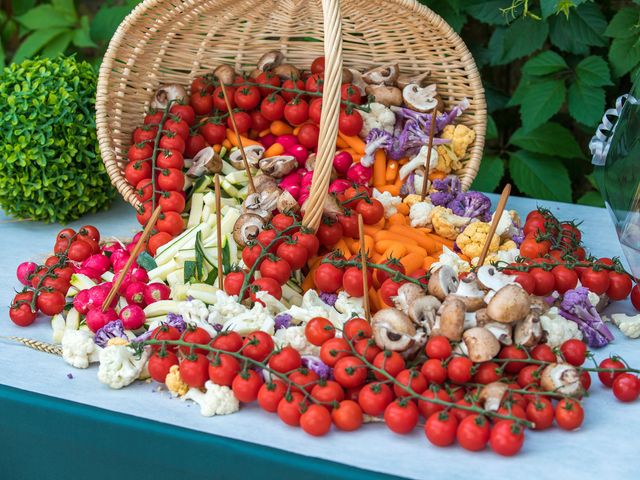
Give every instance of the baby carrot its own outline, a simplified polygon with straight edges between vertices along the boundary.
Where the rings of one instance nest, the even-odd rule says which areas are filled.
[[[401,258],[407,254],[407,250],[406,246],[402,243],[396,242],[387,248],[387,250],[383,253],[382,257],[385,259],[394,258]]]
[[[218,153],[220,152],[222,148],[222,144],[216,144],[212,147],[214,151],[214,152]]]
[[[337,251],[341,252],[341,254],[347,258],[351,255],[351,252],[347,244],[343,238],[340,238],[337,243],[332,247],[333,251]]]
[[[406,236],[399,234],[395,232],[384,230],[379,230],[374,236],[374,240],[377,242],[384,240],[392,240],[401,243],[409,242],[407,243],[418,244],[413,238],[407,238]]]
[[[394,160],[388,160],[385,175],[385,179],[387,183],[387,184],[391,184],[395,181],[398,174],[398,161]]]
[[[405,203],[404,202],[397,205],[396,206],[397,212],[403,215],[409,215],[410,211],[410,207]]]
[[[268,128],[264,130],[263,130],[258,133],[258,137],[263,137],[273,132]]]
[[[380,187],[385,185],[386,161],[386,156],[383,150],[380,149],[376,151],[374,156],[373,175],[373,182],[375,188]]]
[[[365,153],[365,144],[363,140],[356,136],[346,136],[338,132],[339,137],[352,148],[358,153],[362,155]]]
[[[390,231],[402,236],[404,236],[413,240],[420,246],[425,249],[428,253],[432,253],[437,250],[437,246],[435,242],[430,238],[428,236],[416,231],[411,227],[404,225],[392,225],[389,229]]]
[[[280,120],[275,120],[277,121],[272,122],[270,126],[270,133],[277,136],[293,133],[293,128],[286,123]]]
[[[227,139],[224,139],[222,143],[222,146],[229,150],[233,147],[232,143]]]
[[[241,135],[239,139],[231,129],[227,129],[226,133],[227,135],[227,139],[234,147],[239,147],[241,140],[244,148],[251,145],[262,145],[258,142],[250,139]]]
[[[406,225],[406,217],[400,213],[396,213],[392,215],[386,220],[388,221],[388,225]]]
[[[263,157],[266,158],[282,155],[285,151],[283,146],[279,143],[274,143],[264,152]]]
[[[442,179],[447,175],[442,172],[437,171],[433,171],[432,173],[431,171],[428,177],[431,181],[438,179]]]
[[[400,186],[396,185],[385,185],[378,188],[379,191],[384,192],[386,191],[390,193],[394,196],[398,196],[400,193]]]
[[[349,148],[349,144],[343,140],[339,135],[336,140],[336,146],[340,149],[345,149]]]
[[[401,264],[404,266],[406,274],[410,275],[411,274],[418,269],[422,267],[423,263],[424,257],[418,253],[409,252],[407,255],[403,256],[400,260]]]
[[[432,264],[436,262],[437,260],[436,258],[429,256],[423,259],[422,268],[428,272]]]
[[[379,297],[376,290],[374,288],[370,288],[368,293],[369,297],[370,305],[373,313],[381,309],[381,306],[379,302]]]

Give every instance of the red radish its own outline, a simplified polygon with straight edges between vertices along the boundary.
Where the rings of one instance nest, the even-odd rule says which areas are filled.
[[[130,274],[132,281],[137,281],[141,282],[146,283],[150,280],[149,279],[147,272],[144,268],[140,267],[135,267],[131,269]]]
[[[276,136],[272,134],[267,134],[259,139],[259,141],[264,147],[266,149],[273,145],[276,141]]]
[[[75,309],[81,314],[86,315],[90,308],[91,307],[89,295],[89,290],[85,289],[78,292],[78,294],[74,297],[73,304]]]
[[[353,157],[349,152],[343,151],[338,153],[334,157],[333,162],[333,166],[339,174],[346,174],[353,163]]]
[[[363,165],[359,163],[357,164],[353,164],[349,169],[347,173],[347,178],[354,183],[367,185],[372,176],[372,168],[363,166]]]
[[[336,179],[330,184],[329,191],[331,193],[339,193],[343,192],[348,189],[351,185],[351,184],[348,180],[342,179]]]
[[[98,286],[91,287],[88,291],[90,308],[102,308],[105,301],[110,290],[110,288],[107,288],[103,285],[96,285]],[[112,304],[115,305],[115,298]]]
[[[94,270],[99,276],[106,272],[110,269],[111,265],[110,259],[104,255],[100,254],[94,254],[82,262],[82,268],[88,268]]]
[[[114,272],[117,273],[124,267],[130,256],[129,252],[121,249],[113,252],[110,258],[113,268]]]
[[[312,182],[313,176],[313,171],[307,171],[303,176],[300,184],[302,188],[303,187],[310,186]]]
[[[132,239],[131,243],[129,244],[133,244],[135,245],[142,236],[143,231],[140,231],[136,233]]]
[[[119,316],[122,322],[125,329],[136,330],[143,326],[146,318],[142,308],[140,306],[133,304],[128,305],[121,310]]]
[[[35,273],[38,267],[36,263],[32,262],[22,262],[17,268],[16,274],[19,281],[24,285],[28,285],[30,282],[30,276]]]
[[[281,135],[276,138],[276,143],[278,143],[282,145],[285,150],[286,150],[293,146],[299,144],[298,139],[295,135],[291,134],[284,134],[286,135]]]
[[[309,151],[304,146],[297,144],[299,145],[293,145],[285,149],[285,154],[292,156],[296,159],[298,165],[302,167],[306,165],[306,162],[309,156]]]
[[[97,308],[93,307],[87,312],[85,320],[87,325],[91,331],[95,332],[106,325],[108,323],[119,318],[114,309],[109,309],[105,312],[102,312],[101,308]]]
[[[98,281],[100,280],[101,274],[97,271],[92,268],[86,267],[73,267],[74,273],[85,275],[91,279],[91,280]]]
[[[170,293],[169,287],[162,283],[152,283],[146,286],[145,290],[144,295],[145,302],[149,305],[156,302],[161,300],[165,300],[169,299]]]
[[[124,250],[121,244],[117,242],[108,242],[110,243],[105,243],[101,248],[102,252],[108,252],[112,254],[116,251],[120,250]]]
[[[147,286],[141,282],[135,281],[130,283],[126,289],[125,293],[125,297],[129,305],[136,304],[142,307],[146,306],[144,298],[144,292]]]

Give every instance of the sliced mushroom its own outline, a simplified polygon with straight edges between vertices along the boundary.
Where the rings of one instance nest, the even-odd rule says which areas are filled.
[[[315,163],[317,159],[317,157],[316,153],[311,152],[313,153],[310,153],[305,164],[304,168],[308,171],[313,171],[315,168]]]
[[[443,265],[431,274],[428,284],[428,292],[437,298],[441,301],[444,301],[446,297],[457,289],[459,281],[456,273],[454,269],[447,265]]]
[[[266,174],[276,178],[281,178],[283,177],[292,171],[298,166],[295,157],[287,155],[279,155],[267,158],[261,158],[259,162],[259,168]]]
[[[362,75],[362,79],[368,84],[395,86],[400,72],[398,64],[389,64],[371,69],[366,72]]]
[[[485,292],[481,290],[475,274],[471,273],[459,281],[458,287],[455,291],[454,295],[465,303],[468,312],[474,312],[486,306],[484,300]]]
[[[222,158],[214,151],[212,147],[206,147],[201,150],[194,156],[191,167],[187,171],[187,176],[194,178],[198,178],[207,173],[220,173],[222,169]]]
[[[373,335],[377,346],[382,349],[400,352],[407,350],[413,345],[415,336],[417,332],[413,324],[408,316],[396,309],[392,308],[387,308],[377,311],[372,320]]]
[[[481,287],[490,290],[497,291],[506,285],[515,283],[515,277],[504,274],[491,265],[484,265],[477,269],[477,278]]]
[[[543,335],[543,328],[539,316],[535,313],[532,312],[527,315],[525,319],[517,323],[514,329],[514,339],[516,344],[526,347],[533,347],[539,343]]]
[[[439,334],[444,336],[453,341],[460,341],[464,330],[465,312],[465,305],[461,300],[454,298],[447,298],[441,306],[438,312],[439,316],[434,329]]]
[[[522,320],[529,314],[530,308],[530,301],[529,296],[519,284],[510,284],[499,289],[488,304],[486,313],[491,319],[501,323],[513,323]]]
[[[226,85],[232,85],[234,82],[237,74],[233,68],[229,65],[224,64],[217,67],[213,72],[213,74],[218,80]]]
[[[353,75],[350,69],[343,67],[342,70],[342,83],[351,83],[353,79]]]
[[[508,385],[500,382],[492,382],[482,387],[479,394],[479,400],[481,405],[485,410],[492,411],[497,411],[500,407],[505,395],[508,391]]]
[[[265,149],[262,145],[250,145],[243,148],[250,167],[258,168],[260,160],[262,159]],[[241,150],[238,148],[234,148],[229,155],[229,160],[233,167],[240,170],[245,168]]]
[[[512,330],[512,326],[508,324],[496,322],[489,322],[484,324],[484,328],[485,328],[493,334],[502,345],[513,345]]]
[[[425,72],[417,75],[412,75],[401,73],[400,74],[397,80],[397,86],[402,89],[410,84],[415,84],[421,87],[426,86],[428,77],[429,78],[431,74],[430,70]]]
[[[530,309],[539,315],[542,315],[549,310],[550,306],[544,298],[539,296],[535,296],[531,295],[530,298],[531,305]]]
[[[404,314],[409,315],[409,311],[412,304],[421,297],[425,296],[425,293],[423,289],[414,283],[406,283],[398,288],[397,295],[391,298],[394,304],[394,307],[403,312]]]
[[[368,85],[364,88],[366,94],[373,97],[373,101],[384,105],[388,107],[393,106],[401,106],[403,101],[402,92],[399,88],[391,86],[379,85]]]
[[[158,88],[155,93],[150,105],[152,108],[161,110],[165,109],[170,102],[183,102],[187,96],[186,91],[181,85],[173,84],[165,85]]]
[[[271,70],[281,65],[284,59],[284,55],[279,51],[275,50],[271,50],[262,55],[258,61],[256,65],[258,69],[264,72],[265,71]]]
[[[299,69],[292,65],[288,64],[282,64],[272,69],[272,72],[277,75],[282,79],[293,79],[295,80],[301,78],[301,73]]]
[[[423,295],[414,301],[409,307],[408,314],[412,321],[426,330],[427,334],[431,332],[435,325],[438,311],[442,304],[437,298],[431,295]]]
[[[554,392],[570,396],[577,396],[583,393],[583,390],[578,370],[574,366],[564,363],[552,363],[545,367],[542,372],[540,384],[545,391]]]
[[[256,192],[269,191],[278,189],[278,185],[276,179],[268,175],[264,174],[260,174],[253,177],[254,185],[256,189]]]
[[[409,84],[403,88],[402,95],[405,105],[414,110],[421,112],[428,112],[437,107],[438,102],[436,96],[436,85],[434,84],[425,87],[421,87],[416,84]]]
[[[351,83],[359,89],[361,95],[365,95],[365,89],[367,85],[362,78],[362,73],[355,69],[349,69],[350,73],[351,73],[352,77]]]
[[[285,190],[280,194],[278,198],[276,207],[278,211],[283,213],[290,212],[297,212],[300,210],[300,206],[296,199],[289,192]]]
[[[243,247],[247,245],[247,243],[255,239],[260,232],[264,229],[266,222],[264,218],[258,215],[251,213],[244,213],[238,217],[234,225],[233,232],[233,237],[238,246]]]
[[[471,361],[476,362],[485,362],[490,360],[496,356],[500,350],[500,344],[496,337],[487,329],[482,327],[474,327],[464,331],[462,338],[467,348],[468,355]]]
[[[266,191],[249,194],[243,202],[242,207],[242,213],[250,213],[258,215],[268,221],[271,217],[272,211],[276,209],[278,199],[281,192],[278,190],[269,190],[271,191]]]

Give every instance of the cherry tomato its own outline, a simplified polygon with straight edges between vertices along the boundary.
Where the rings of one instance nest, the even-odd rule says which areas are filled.
[[[308,253],[308,258],[312,258],[316,255],[319,249],[320,243],[316,235],[306,232],[300,231],[294,233],[292,237],[298,244],[306,248]]]
[[[456,435],[458,441],[464,449],[472,451],[479,451],[484,449],[490,437],[490,429],[488,420],[485,417],[474,414],[472,414],[463,419],[459,424]]]
[[[551,270],[555,280],[555,288],[559,293],[563,294],[567,291],[572,289],[576,287],[578,280],[578,275],[574,270],[570,269],[563,265],[558,265]]]
[[[304,412],[300,418],[300,427],[307,433],[314,436],[322,436],[329,432],[331,425],[331,416],[328,410],[321,405],[313,404]]]
[[[312,99],[309,105],[309,119],[315,123],[315,124],[319,124],[320,122],[322,107],[322,98],[318,97]]]
[[[447,377],[447,369],[443,364],[441,360],[435,359],[430,359],[425,361],[421,368],[421,372],[425,377],[429,383],[439,384],[443,384]]]
[[[402,274],[406,273],[405,266],[397,259],[391,258],[384,262],[384,266],[394,271],[396,271]],[[383,284],[386,280],[390,278],[389,273],[381,269],[375,269],[375,277],[379,284]]]
[[[178,135],[173,132],[168,132],[162,136],[159,142],[159,147],[162,149],[171,149],[179,151],[182,154],[184,154],[186,147],[185,141],[182,136]]]
[[[184,211],[185,205],[185,198],[182,192],[172,191],[161,193],[158,200],[158,204],[162,207],[162,212],[173,212],[180,213]],[[181,230],[177,233],[181,232],[183,227],[181,226]],[[185,224],[181,220],[182,225]]]
[[[308,321],[305,327],[305,336],[310,343],[317,346],[321,346],[328,340],[335,337],[335,329],[332,323],[328,319],[320,317],[315,317]]]
[[[343,326],[343,336],[348,339],[355,341],[360,339],[369,338],[371,337],[373,333],[371,325],[369,322],[361,318],[355,318],[348,320]]]
[[[226,138],[226,126],[217,119],[213,118],[214,119],[208,119],[204,124],[199,127],[200,132],[208,144],[212,145],[221,144]]]
[[[279,380],[273,380],[275,381],[262,384],[258,392],[257,399],[261,408],[266,411],[272,413],[276,413],[280,402],[284,398],[287,388],[283,382]]]
[[[242,338],[237,332],[231,331],[222,331],[215,337],[211,343],[211,347],[221,350],[231,352],[235,352],[239,351],[242,346],[243,342]]]
[[[285,261],[290,266],[291,270],[298,270],[302,268],[306,265],[308,257],[308,250],[303,246],[298,244],[294,239],[288,242],[286,241],[279,245],[276,251],[276,255]]]
[[[161,341],[172,341],[180,339],[181,335],[180,331],[176,328],[172,326],[164,324],[162,324],[154,330],[152,334],[151,338]],[[176,351],[178,346],[174,345],[166,345],[166,349],[172,351]],[[160,351],[163,345],[157,344],[151,346],[154,351]]]
[[[428,357],[436,359],[444,360],[451,356],[452,348],[448,338],[444,336],[440,335],[434,335],[429,338],[425,347],[425,352]]]
[[[363,422],[363,417],[361,408],[354,400],[342,400],[337,407],[332,410],[331,415],[333,422],[338,429],[345,431],[353,431],[359,429]]]
[[[555,286],[555,279],[554,274],[550,272],[538,267],[531,269],[529,273],[533,278],[535,282],[535,287],[533,293],[539,296],[544,296],[550,294],[554,290]]]
[[[398,383],[394,384],[394,392],[397,397],[409,396],[411,394],[409,390],[410,389],[416,392],[424,391],[427,387],[428,383],[424,375],[420,371],[413,369],[404,369],[396,375],[395,379]]]
[[[35,321],[37,314],[36,312],[32,312],[30,307],[27,303],[23,303],[23,304],[11,306],[9,310],[9,315],[12,322],[19,326],[25,327],[31,324]]]
[[[144,120],[144,124],[147,125],[153,125],[158,126],[161,121],[163,117],[163,113],[162,111],[158,111],[154,109],[150,109],[149,113],[145,116]]]
[[[338,383],[345,388],[351,388],[361,385],[365,382],[367,375],[367,369],[362,361],[354,356],[348,356],[338,360],[334,367],[333,375]]]
[[[355,208],[358,213],[362,215],[363,223],[369,225],[373,225],[379,222],[384,216],[384,208],[382,203],[375,199],[371,199],[365,200],[359,202]]]
[[[610,299],[615,301],[619,300],[623,300],[627,298],[631,292],[633,285],[630,278],[627,274],[610,271],[609,274],[609,286],[606,292]]]
[[[545,217],[541,215],[540,217],[536,216],[526,220],[523,229],[523,233],[527,236],[531,235],[534,236],[538,234],[542,234],[546,233],[546,226],[545,224],[547,221]]]
[[[511,420],[499,420],[491,430],[489,442],[491,449],[498,454],[505,456],[512,456],[519,452],[524,442],[524,428]]]
[[[223,287],[225,292],[230,295],[239,295],[240,291],[245,279],[246,275],[244,271],[232,271],[227,274],[224,278],[223,283]]]
[[[374,382],[366,385],[361,389],[358,398],[358,403],[364,413],[374,416],[379,416],[383,414],[387,406],[393,401],[394,397],[392,390],[385,383]]]
[[[135,129],[132,135],[133,144],[139,144],[145,142],[152,143],[155,139],[157,134],[158,128],[157,126],[148,125],[144,125]]]
[[[268,119],[265,118],[259,110],[254,110],[250,113],[251,119],[252,129],[258,132],[268,129],[271,123]]]
[[[92,255],[93,251],[92,246],[88,243],[84,241],[80,240],[76,240],[71,243],[67,254],[69,259],[76,262],[82,262]]]
[[[176,116],[170,116],[165,122],[163,126],[163,130],[167,132],[172,132],[181,137],[185,141],[189,136],[189,132],[190,132],[188,123]]]
[[[201,354],[194,354],[186,357],[180,362],[179,369],[181,379],[188,385],[193,388],[203,388],[205,383],[209,379],[208,372],[209,361],[206,356]]]
[[[472,379],[474,383],[479,383],[485,385],[494,382],[499,381],[501,377],[498,372],[499,366],[496,362],[486,362],[477,366],[477,368],[474,373]]]
[[[260,111],[265,118],[272,122],[283,118],[285,109],[286,102],[279,94],[275,93],[271,93],[262,100],[260,108]]]
[[[295,391],[286,396],[278,402],[277,412],[280,419],[286,424],[290,426],[300,426],[300,418],[302,414],[302,408],[306,403],[306,402],[303,396],[300,392]]]
[[[240,362],[233,356],[226,354],[215,354],[212,360],[208,367],[208,377],[214,384],[231,387],[234,379],[241,370]]]
[[[318,143],[319,131],[319,127],[314,124],[306,123],[301,126],[298,135],[298,139],[301,145],[302,145],[308,149],[313,150],[317,147]]]
[[[557,357],[550,346],[546,344],[539,344],[531,350],[531,357],[536,360],[543,361],[551,363],[555,363],[557,361]]]
[[[323,91],[324,83],[324,77],[323,73],[314,73],[308,77],[305,83],[305,88],[308,92],[317,93]]]
[[[194,327],[188,326],[183,336],[183,340],[186,342],[191,343],[204,345],[208,345],[211,341],[211,337],[207,331],[200,327]],[[185,355],[189,355],[191,352],[191,347],[181,346],[180,351]],[[206,356],[209,351],[201,348],[197,348],[193,351]]]
[[[358,267],[353,266],[346,269],[343,276],[342,286],[346,293],[353,297],[362,297],[364,294],[364,286],[362,270]],[[368,283],[369,287],[372,283],[372,277],[371,272],[367,270]]]
[[[274,342],[271,336],[265,332],[261,331],[256,331],[247,335],[243,343],[243,354],[247,357],[260,362],[264,360],[274,349]]]
[[[237,374],[232,383],[232,389],[235,396],[240,402],[246,403],[250,403],[257,400],[259,391],[263,383],[262,377],[254,370],[248,370]]]
[[[243,261],[248,268],[251,268],[255,263],[258,258],[262,252],[262,248],[260,244],[256,243],[256,244],[249,246],[245,247],[242,252],[242,257]]]
[[[169,168],[182,169],[184,166],[184,159],[182,154],[175,150],[160,150],[157,157],[156,162],[156,166],[162,169]]]
[[[631,300],[632,304],[637,311],[640,311],[640,285],[635,285],[632,290],[631,293]]]
[[[177,211],[166,211],[161,214],[160,217],[156,223],[156,228],[161,232],[166,232],[173,236],[176,236],[181,233],[184,229],[185,225],[184,221],[181,216]]]
[[[588,391],[591,385],[591,377],[590,372],[586,371],[583,371],[580,376],[580,380],[583,388],[586,391]]]
[[[153,186],[151,181],[148,177],[147,179],[143,179],[139,181],[136,185],[135,193],[136,197],[142,204],[151,198],[153,194]]]
[[[378,292],[381,299],[384,304],[390,307],[394,306],[393,297],[397,296],[399,287],[405,282],[400,283],[394,281],[390,278],[387,278],[382,284]]]
[[[554,410],[551,401],[545,397],[538,396],[527,404],[526,413],[527,419],[535,424],[533,428],[536,430],[543,430],[552,426],[554,418]]]
[[[230,115],[227,119],[227,127],[233,130],[232,116],[239,134],[243,135],[248,133],[252,126],[252,122],[251,117],[248,113],[241,111],[237,111]]]
[[[334,402],[339,402],[345,399],[344,389],[336,382],[331,380],[322,380],[312,388],[311,395],[316,401],[323,402],[326,404],[330,404]],[[328,405],[324,405],[330,409],[332,408]]]
[[[208,115],[213,107],[213,97],[210,93],[197,91],[193,91],[193,92],[189,98],[189,104],[193,109],[194,113],[201,115]]]
[[[285,105],[284,110],[284,117],[288,123],[295,126],[300,125],[307,121],[309,117],[309,107],[308,103],[304,100],[296,97],[291,100]]]
[[[556,421],[559,427],[566,430],[573,430],[580,427],[584,419],[584,411],[579,402],[573,399],[563,398],[557,404],[555,412]]]
[[[349,102],[353,104],[361,104],[361,94],[360,89],[356,86],[350,83],[345,83],[341,85],[341,100],[345,102]]]
[[[587,348],[586,344],[580,340],[576,339],[570,339],[564,342],[563,342],[560,348],[562,354],[565,360],[570,364],[576,366],[581,366],[584,362],[586,358]]]
[[[458,423],[456,416],[446,412],[434,412],[427,420],[424,428],[427,439],[434,445],[442,447],[451,445],[455,442]]]
[[[277,281],[281,285],[285,284],[291,276],[291,266],[283,259],[275,257],[267,257],[262,262],[259,269],[260,273],[263,278],[271,278]]]
[[[323,343],[320,350],[320,357],[323,362],[329,366],[332,367],[341,359],[350,355],[351,351],[349,344],[343,338],[331,338]]]
[[[309,393],[313,390],[314,386],[318,383],[320,379],[319,375],[315,372],[309,369],[305,368],[301,368],[289,374],[289,380],[293,383],[300,385],[303,389]],[[292,388],[295,390],[300,390],[296,385]]]
[[[534,365],[528,365],[519,371],[517,377],[517,382],[520,387],[524,388],[533,385],[539,385],[540,379],[541,369],[539,365],[532,364]]]
[[[342,282],[344,271],[328,263],[323,263],[314,271],[314,283],[319,291],[323,292],[332,293],[336,292],[342,285]]]
[[[141,181],[150,179],[152,171],[151,167],[150,162],[144,161],[132,161],[127,164],[124,171],[126,180],[130,184],[134,186],[140,183]]]
[[[311,72],[315,74],[319,73],[323,73],[325,69],[325,58],[324,56],[320,56],[316,58],[315,58],[312,63],[310,68]]]
[[[382,351],[376,345],[374,340],[370,338],[364,338],[356,341],[354,347],[357,353],[363,357],[369,362],[373,362],[376,355]]]
[[[237,107],[246,110],[252,110],[259,104],[261,99],[261,95],[258,87],[252,86],[244,86],[236,89],[234,93],[234,100]]]
[[[397,399],[388,405],[384,412],[384,417],[385,423],[390,430],[398,434],[406,434],[412,431],[417,425],[419,418],[419,412],[416,405],[413,401],[402,398],[404,399]]]
[[[506,362],[504,370],[508,373],[514,374],[519,372],[523,368],[528,364],[522,362],[512,361],[513,360],[520,360],[527,359],[527,355],[526,351],[522,348],[514,345],[503,346],[498,356],[498,358],[505,360],[505,359],[509,359],[511,361]]]
[[[159,172],[157,178],[157,185],[160,190],[165,191],[182,191],[184,187],[185,177],[181,170],[173,168],[167,168],[169,169],[164,169]]]
[[[610,281],[609,272],[605,270],[600,270],[596,271],[591,268],[589,268],[581,274],[580,278],[582,285],[598,295],[606,293],[609,287]]]
[[[394,378],[401,370],[405,369],[406,363],[403,357],[399,353],[385,350],[376,355],[373,362],[374,366],[385,371],[385,372]],[[374,371],[374,376],[379,380],[387,380],[388,378],[380,373]]]
[[[275,253],[280,243],[282,243],[282,239],[273,243],[277,237],[277,232],[273,228],[268,228],[260,232],[256,238],[258,242],[265,248],[274,243],[269,250],[269,253]]]
[[[523,257],[527,258],[531,258],[542,257],[548,253],[551,245],[549,241],[547,240],[539,242],[532,236],[527,236],[524,240],[520,246],[520,253]]]
[[[272,278],[265,277],[254,280],[251,284],[252,285],[251,290],[250,297],[253,302],[264,303],[255,295],[259,291],[264,291],[266,292],[278,300],[282,297],[282,289],[279,282]],[[253,288],[256,288],[257,290],[253,292]]]
[[[640,395],[640,380],[636,376],[629,373],[620,373],[615,379],[613,383],[613,393],[617,399],[623,402],[631,402],[636,400]]]
[[[447,366],[447,375],[451,382],[460,384],[465,383],[471,380],[473,363],[466,357],[453,357]]]
[[[216,109],[226,113],[227,111],[227,107],[221,85],[215,88],[212,94],[212,98],[213,106]],[[235,87],[226,86],[225,88],[231,109],[235,108]]]
[[[153,352],[149,359],[148,366],[149,374],[154,381],[161,383],[165,383],[166,376],[168,375],[171,367],[180,364],[177,357],[172,351],[166,351],[162,352]]]
[[[611,388],[616,377],[620,375],[623,372],[606,372],[598,372],[598,376],[602,384],[606,387]],[[616,357],[608,358],[600,362],[599,368],[606,369],[624,369],[625,365]]]
[[[269,360],[268,366],[276,372],[285,373],[295,370],[301,367],[302,361],[300,353],[291,346],[286,346],[272,355]]]
[[[352,238],[359,238],[358,221],[357,216],[352,213],[351,210],[346,210],[344,214],[338,216],[338,221],[341,225],[343,230],[343,235]]]
[[[133,162],[138,163],[148,164],[151,162],[145,161],[152,157],[153,153],[153,145],[149,142],[145,142],[134,144],[129,148],[127,156],[129,163]]]
[[[341,110],[339,117],[339,130],[343,135],[350,136],[355,136],[359,134],[362,129],[363,125],[363,120],[361,115],[355,108],[350,111],[346,110]]]

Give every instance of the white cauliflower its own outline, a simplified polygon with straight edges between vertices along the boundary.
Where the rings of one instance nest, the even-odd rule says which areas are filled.
[[[363,317],[365,316],[363,299],[362,297],[351,297],[344,291],[340,291],[334,306],[335,310],[341,313],[341,322],[339,325],[333,324],[336,326],[341,326],[348,320],[354,316]]]
[[[278,314],[284,312],[288,307],[283,303],[265,291],[258,291],[255,295],[257,299],[261,300],[268,311],[272,314]]]
[[[282,348],[286,346],[290,346],[292,347],[302,354],[309,355],[319,355],[320,348],[309,343],[305,335],[305,326],[292,326],[287,328],[283,328],[276,331],[273,337],[275,343],[278,348]]]
[[[498,223],[497,228],[495,233],[504,240],[509,239],[514,235],[519,233],[518,229],[519,221],[519,217],[516,211],[512,210],[508,211],[504,209]],[[494,212],[489,223],[492,223],[495,216],[495,212]]]
[[[403,202],[400,196],[394,196],[389,192],[379,192],[376,188],[373,191],[373,197],[379,201],[383,205],[384,209],[384,214],[385,218],[389,218],[393,214],[397,213],[397,209],[396,206]]]
[[[611,319],[624,335],[630,338],[640,338],[640,315],[631,316],[621,313],[611,314]]]
[[[208,417],[219,415],[224,415],[231,414],[239,410],[239,402],[229,387],[217,385],[210,381],[205,382],[205,393],[195,388],[190,388],[186,394],[181,398],[184,400],[191,400],[199,404],[201,415]]]
[[[438,268],[442,266],[447,265],[454,269],[454,271],[458,274],[463,272],[467,272],[471,270],[471,265],[467,262],[462,259],[454,252],[447,247],[443,245],[443,253],[439,255],[438,261],[432,264],[429,270],[434,271]]]
[[[382,104],[374,102],[369,104],[370,112],[360,111],[363,121],[363,126],[359,134],[361,138],[366,138],[366,137],[372,129],[377,128],[381,129],[389,133],[393,133],[396,118],[394,113],[389,108]]]
[[[245,306],[239,303],[237,296],[230,296],[221,290],[215,292],[216,298],[216,302],[209,306],[210,317],[208,319],[210,323],[221,323],[245,312],[248,310]]]
[[[88,368],[89,364],[99,361],[99,356],[102,349],[94,343],[94,337],[93,333],[87,330],[65,330],[64,334],[61,340],[63,359],[70,365],[76,368]]]
[[[269,312],[263,305],[256,303],[253,308],[226,321],[223,325],[224,329],[235,331],[242,335],[246,335],[254,331],[261,330],[273,336],[275,324],[274,319]]]
[[[178,303],[178,312],[183,318],[185,322],[194,323],[206,322],[209,315],[209,311],[205,303],[200,300],[194,299]]]
[[[292,318],[291,323],[295,325],[305,323],[315,317],[323,317],[327,318],[335,324],[339,323],[339,313],[333,308],[320,299],[317,291],[310,288],[304,295],[300,306],[293,306],[284,313],[289,314]]]
[[[411,205],[409,217],[410,217],[410,222],[412,227],[431,227],[431,215],[434,208],[433,204],[429,201],[425,200]]]
[[[119,389],[130,384],[138,378],[142,372],[148,359],[148,353],[145,352],[138,358],[134,350],[127,345],[116,344],[114,345],[109,345],[100,352],[100,364],[98,372],[98,377],[99,381],[114,389]]]
[[[408,177],[410,173],[421,167],[425,168],[428,150],[428,146],[422,146],[418,153],[410,159],[411,160],[401,167],[399,171],[399,177],[403,180]],[[438,153],[436,148],[432,148],[431,154],[429,158],[429,172],[435,169],[438,163]]]
[[[560,346],[565,341],[573,338],[582,340],[583,336],[578,326],[575,322],[568,320],[561,316],[557,307],[552,307],[540,317],[542,327],[546,334],[546,342],[549,346],[554,347]]]

